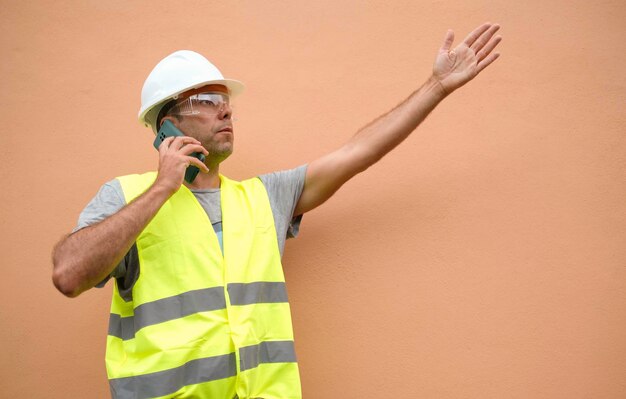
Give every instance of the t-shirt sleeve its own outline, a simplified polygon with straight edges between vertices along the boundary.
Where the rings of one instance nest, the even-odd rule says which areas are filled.
[[[77,224],[73,231],[73,233],[81,229],[95,224],[114,214],[124,207],[126,203],[119,180],[114,179],[102,185],[97,193],[83,210],[79,216]],[[103,287],[110,277],[121,278],[125,277],[127,266],[127,258],[130,256],[127,254],[113,271],[110,276],[97,285],[97,287]]]
[[[126,205],[126,202],[119,181],[115,179],[108,182],[103,185],[92,199],[83,210],[79,216],[78,223],[73,232],[77,231],[83,228],[97,223],[116,213]]]
[[[294,217],[293,213],[301,195],[304,187],[307,165],[303,165],[296,168],[267,174],[259,176],[267,191],[275,221],[277,232],[280,238],[289,238],[296,237],[298,233],[302,217],[302,215],[298,215]]]

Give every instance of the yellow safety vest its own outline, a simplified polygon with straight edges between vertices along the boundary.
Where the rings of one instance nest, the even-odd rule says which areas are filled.
[[[225,398],[301,398],[299,373],[295,355],[291,319],[273,217],[266,190],[259,178],[236,182],[220,176],[223,229],[223,255],[208,216],[191,191],[184,185],[166,202],[136,240],[140,266],[139,276],[132,289],[132,298],[128,302],[120,295],[116,282],[113,295],[107,341],[106,364],[113,398]],[[141,175],[131,175],[118,178],[128,203],[147,189],[156,179],[156,171]]]

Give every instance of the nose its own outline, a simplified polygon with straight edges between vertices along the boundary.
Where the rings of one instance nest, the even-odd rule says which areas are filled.
[[[232,117],[232,113],[233,111],[231,105],[228,103],[222,103],[218,115],[219,119],[231,119]]]

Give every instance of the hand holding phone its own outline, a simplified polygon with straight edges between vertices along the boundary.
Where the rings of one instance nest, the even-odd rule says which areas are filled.
[[[172,137],[185,136],[182,132],[173,125],[171,121],[165,120],[161,126],[159,130],[153,143],[154,147],[158,150],[162,142],[168,137]],[[191,165],[186,169],[185,175],[185,179],[188,183],[192,183],[195,178],[199,172],[199,168],[195,166]],[[204,154],[198,152],[194,152],[189,155],[194,157],[204,163],[205,159]]]

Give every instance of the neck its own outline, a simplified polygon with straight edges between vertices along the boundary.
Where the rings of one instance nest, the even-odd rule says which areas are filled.
[[[209,172],[207,173],[199,172],[194,180],[191,184],[184,181],[185,186],[191,189],[220,188],[219,168],[219,164],[217,164],[209,168]]]

